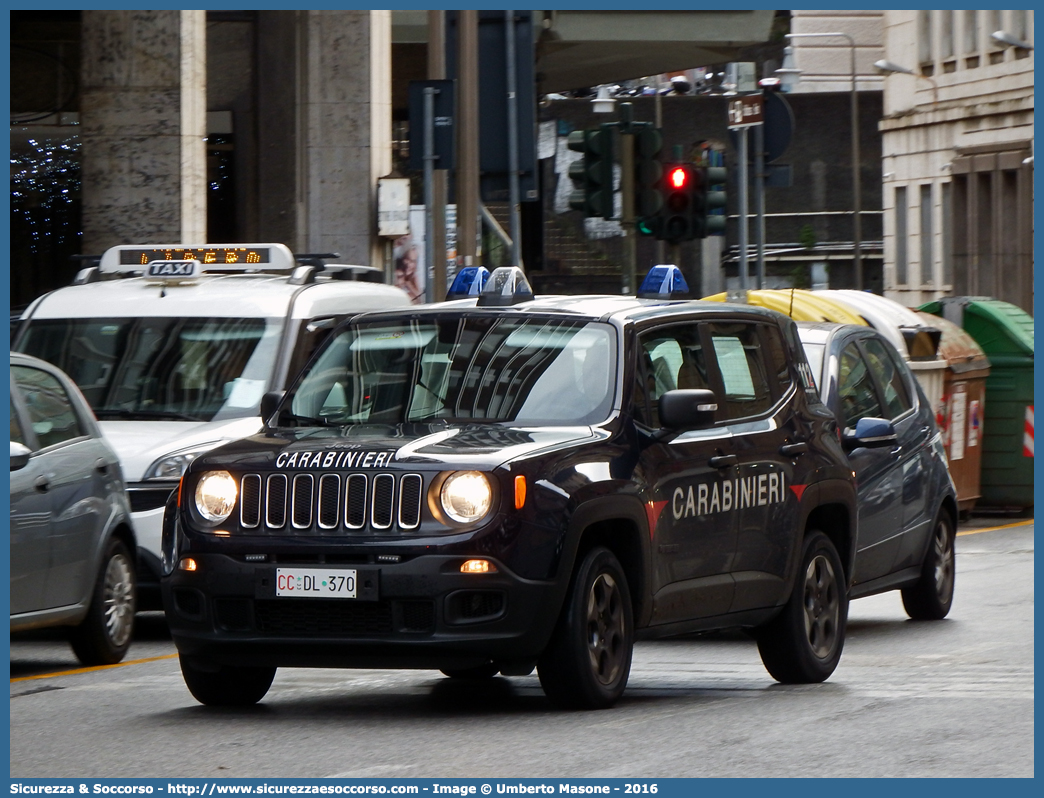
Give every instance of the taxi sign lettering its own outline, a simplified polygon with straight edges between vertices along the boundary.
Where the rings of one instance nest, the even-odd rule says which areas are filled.
[[[199,261],[191,260],[180,260],[176,261],[153,261],[148,264],[148,276],[155,277],[193,277],[196,273],[196,267]]]

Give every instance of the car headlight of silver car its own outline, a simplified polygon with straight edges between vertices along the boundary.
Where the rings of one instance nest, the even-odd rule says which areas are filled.
[[[223,441],[214,441],[165,455],[153,462],[144,473],[143,480],[158,480],[173,481],[181,478],[192,461],[198,456],[220,445]]]
[[[236,481],[227,471],[211,471],[203,474],[197,483],[195,491],[195,506],[200,515],[208,521],[215,523],[223,522],[230,516],[235,506],[238,493]]]
[[[439,502],[442,512],[450,519],[459,523],[472,523],[484,517],[489,511],[493,502],[493,487],[486,474],[476,471],[461,471],[450,474],[442,483],[439,493]]]

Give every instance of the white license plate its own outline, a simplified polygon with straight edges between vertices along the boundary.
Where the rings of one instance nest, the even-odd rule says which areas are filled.
[[[351,570],[310,567],[276,568],[276,597],[328,598],[356,599],[357,575],[356,569]]]

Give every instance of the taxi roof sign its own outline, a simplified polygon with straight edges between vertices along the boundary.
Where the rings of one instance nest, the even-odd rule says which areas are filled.
[[[205,244],[196,246],[174,245],[121,245],[110,248],[102,255],[98,267],[100,272],[119,273],[148,273],[153,262],[199,261],[201,271],[262,271],[290,271],[297,265],[294,255],[285,245],[277,243],[259,243],[255,244]]]

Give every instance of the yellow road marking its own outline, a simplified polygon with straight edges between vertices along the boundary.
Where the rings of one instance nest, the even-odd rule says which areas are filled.
[[[957,533],[957,536],[962,536],[975,534],[1023,526],[1029,526],[1033,524],[1032,520],[996,526],[978,529],[965,530]]]
[[[127,661],[110,665],[96,666],[56,672],[22,677],[11,678],[11,683],[32,680],[82,674],[91,672],[104,670],[174,658],[178,656],[177,654],[170,654],[161,656]]]

